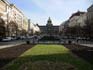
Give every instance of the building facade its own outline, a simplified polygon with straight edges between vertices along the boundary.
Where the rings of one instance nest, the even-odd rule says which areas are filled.
[[[92,40],[93,38],[93,3],[87,10],[87,29],[88,37],[89,35]]]
[[[28,22],[28,18],[25,16],[23,16],[23,22],[22,27],[22,31],[21,35],[23,36],[27,36],[28,34],[28,26],[29,26]]]
[[[28,24],[28,35],[30,36],[40,34],[40,29],[38,25],[39,24],[33,24],[29,18],[28,22],[29,26]]]
[[[70,23],[69,21],[69,27],[80,26],[84,26],[85,24],[85,22],[84,22],[86,19],[86,12],[77,11],[76,13],[72,14],[72,15],[69,19]]]
[[[8,18],[8,13],[9,3],[5,0],[0,0],[0,37],[2,37],[6,36],[6,33],[5,33],[7,29],[5,28],[7,28]]]
[[[69,19],[61,24],[60,27],[60,32],[61,36],[66,36],[71,37],[82,36],[82,38],[85,34],[85,30],[84,32],[85,29],[87,17],[87,13],[85,12],[78,11],[75,13],[73,13]]]
[[[8,1],[4,0],[0,0],[0,37],[1,37],[5,36],[3,37],[8,36],[13,37],[11,36],[18,37],[19,36],[26,35],[26,34],[28,31],[28,19],[26,17],[22,12],[23,11],[19,11],[21,10],[17,8],[14,4],[10,4]]]
[[[24,14],[13,4],[10,4],[11,10],[12,11],[8,14],[11,14],[9,16],[10,20],[9,18],[8,30],[9,28],[9,33],[10,35],[8,36],[21,36],[22,34],[22,29],[24,18],[23,19]],[[11,29],[11,27],[12,27],[12,28]],[[11,32],[12,32],[12,33],[11,34]]]
[[[69,26],[68,27],[69,21],[69,20],[65,21],[59,26],[59,32],[61,36],[64,36],[66,31],[67,31],[67,30]]]
[[[59,33],[59,26],[53,26],[52,21],[50,18],[50,16],[47,22],[46,26],[39,26],[41,33],[41,34],[50,35],[58,35]]]
[[[91,5],[87,10],[87,18],[89,23],[93,23],[93,5]]]

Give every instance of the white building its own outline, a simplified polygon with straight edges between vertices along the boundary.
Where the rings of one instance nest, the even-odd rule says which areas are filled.
[[[0,19],[4,21],[4,23],[0,23],[1,24],[0,29],[0,34],[1,38],[3,36],[20,36],[24,33],[22,32],[23,30],[27,31],[28,29],[28,20],[29,19],[25,18],[25,16],[20,9],[17,8],[14,4],[10,4],[7,0],[0,0]],[[2,26],[3,24],[3,28]]]
[[[40,27],[39,29],[38,25],[34,25],[34,35],[36,33],[40,33]]]
[[[10,6],[8,5],[10,5],[8,1],[4,0],[0,0],[0,16],[5,22],[6,25],[8,22],[8,13],[10,10]]]
[[[40,27],[39,29],[38,25],[33,24],[29,18],[28,22],[29,24],[28,29],[29,35],[32,35],[36,33],[40,33]]]
[[[85,12],[81,12],[79,11],[73,14],[72,15],[69,20],[70,22],[69,23],[69,27],[80,26],[84,26],[85,24],[85,22],[87,18],[86,17],[86,13]]]
[[[69,22],[69,20],[65,21],[59,26],[59,32],[61,32],[65,30],[66,27],[67,29]]]
[[[78,26],[82,27],[86,25],[87,16],[87,13],[83,13],[85,14],[80,15],[78,20],[77,21],[77,26],[80,25]]]

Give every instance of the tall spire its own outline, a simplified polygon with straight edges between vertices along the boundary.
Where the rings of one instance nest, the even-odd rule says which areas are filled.
[[[48,20],[49,21],[51,21],[50,16]]]

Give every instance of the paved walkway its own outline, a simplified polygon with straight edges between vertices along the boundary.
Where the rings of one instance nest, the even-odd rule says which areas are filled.
[[[93,44],[80,44],[80,45],[89,47],[93,47]]]
[[[16,42],[18,43],[13,43],[6,45],[2,45],[1,44],[0,49],[7,48],[20,45],[24,44],[26,42],[18,42],[20,43]]]

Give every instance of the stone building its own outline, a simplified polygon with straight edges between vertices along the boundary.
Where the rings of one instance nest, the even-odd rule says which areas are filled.
[[[93,40],[93,3],[87,10],[87,30],[88,36],[90,36]]]
[[[50,35],[58,35],[59,33],[59,26],[53,26],[52,21],[50,18],[50,16],[47,22],[46,26],[39,26],[41,33],[41,34]]]
[[[59,30],[60,28],[60,34],[62,35],[64,35],[67,36],[65,35],[70,36],[83,36],[85,34],[84,29],[85,25],[86,27],[87,14],[86,12],[76,11],[78,12],[73,13],[69,19],[61,24]]]
[[[80,26],[81,24],[81,26],[85,25],[85,22],[84,22],[86,19],[86,13],[85,12],[77,11],[77,12],[72,14],[72,15],[69,19],[69,27]]]
[[[0,37],[4,36],[2,37],[8,36],[12,36],[16,37],[24,35],[27,35],[24,33],[27,33],[28,29],[28,20],[24,14],[23,15],[22,11],[19,11],[21,10],[17,8],[14,4],[10,4],[7,0],[0,0]]]
[[[23,19],[24,14],[13,4],[10,4],[11,10],[11,12],[9,14],[9,19],[10,17],[8,27],[9,32],[9,36],[21,36],[22,32],[22,28],[24,17]]]
[[[91,5],[87,10],[87,18],[89,23],[93,23],[93,5]]]
[[[7,29],[5,28],[7,28],[8,20],[8,13],[9,9],[8,11],[9,6],[9,2],[8,2],[5,0],[0,0],[0,37],[2,37],[6,36],[6,33],[5,33]]]
[[[33,24],[29,18],[28,22],[29,26],[28,24],[28,34],[29,36],[33,35],[38,34],[40,33],[40,29],[38,25],[39,24]]]
[[[68,26],[69,22],[69,20],[65,21],[59,26],[59,32],[61,36],[64,36],[66,31],[67,31]]]

